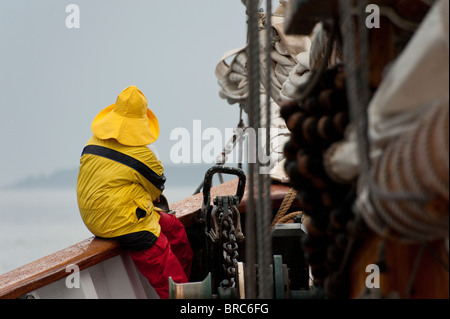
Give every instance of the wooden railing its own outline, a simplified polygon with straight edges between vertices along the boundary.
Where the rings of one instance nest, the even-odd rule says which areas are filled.
[[[17,298],[65,277],[71,273],[66,271],[69,265],[77,265],[82,270],[103,261],[121,254],[121,250],[119,246],[115,241],[100,239],[92,237],[79,243],[23,266],[0,276],[0,298],[10,299]]]
[[[67,270],[69,265],[76,265],[82,270],[116,256],[123,252],[119,246],[115,241],[96,238],[92,237],[72,246],[57,252],[4,274],[0,276],[0,298],[18,298],[32,291],[45,286],[63,278],[70,274]],[[170,205],[171,210],[175,211],[177,216],[184,225],[188,227],[196,223],[202,207],[203,194],[197,194],[174,204]],[[237,179],[231,181],[215,187],[211,188],[211,199],[217,196],[230,195],[236,194]],[[272,185],[272,199],[273,207],[278,208],[289,189],[288,185]],[[247,194],[245,193],[239,208],[240,212],[245,213],[247,198]],[[298,202],[293,204],[298,205]]]

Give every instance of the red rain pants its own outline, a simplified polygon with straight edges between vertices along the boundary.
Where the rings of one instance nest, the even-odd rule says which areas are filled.
[[[160,212],[161,217],[159,223],[161,227],[161,233],[155,244],[147,250],[134,252],[130,251],[129,253],[139,271],[146,277],[161,299],[168,299],[168,284],[170,276],[177,283],[187,283],[189,278],[192,263],[193,253],[186,234],[183,224],[173,215]]]

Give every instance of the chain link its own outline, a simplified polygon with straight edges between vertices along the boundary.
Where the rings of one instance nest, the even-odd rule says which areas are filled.
[[[235,287],[236,283],[236,278],[239,253],[238,252],[239,246],[237,242],[236,231],[233,220],[232,211],[231,209],[226,210],[228,211],[222,213],[221,224],[221,238],[223,253],[223,267],[225,272],[227,283],[223,281],[222,286],[229,287]]]

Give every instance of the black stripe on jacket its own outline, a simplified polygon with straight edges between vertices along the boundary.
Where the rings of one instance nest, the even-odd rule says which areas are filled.
[[[89,145],[84,148],[81,156],[88,154],[95,155],[107,158],[120,163],[129,167],[135,170],[148,180],[151,183],[160,190],[163,191],[165,187],[164,185],[166,180],[166,178],[163,173],[161,176],[157,174],[146,165],[138,160],[130,156],[112,149],[106,147],[95,145]]]

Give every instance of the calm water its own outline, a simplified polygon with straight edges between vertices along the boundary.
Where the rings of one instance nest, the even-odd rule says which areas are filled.
[[[61,189],[26,189],[0,190],[0,274],[4,273],[81,241],[92,236],[81,220],[78,209],[75,189],[65,188]],[[191,195],[194,187],[186,186],[180,187],[171,187],[165,190],[165,194],[170,202],[175,202]]]
[[[79,214],[77,203],[75,186],[78,171],[75,169],[56,173],[47,178],[35,180],[27,180],[18,185],[18,188],[0,189],[0,274],[11,270],[60,250],[84,240],[92,236],[83,223]],[[165,167],[165,174],[167,178],[166,187],[164,193],[170,204],[192,195],[203,179],[209,165],[191,165],[189,166],[171,166]],[[212,184],[216,186],[219,182],[216,175]],[[232,179],[235,176],[224,176],[225,181]]]

